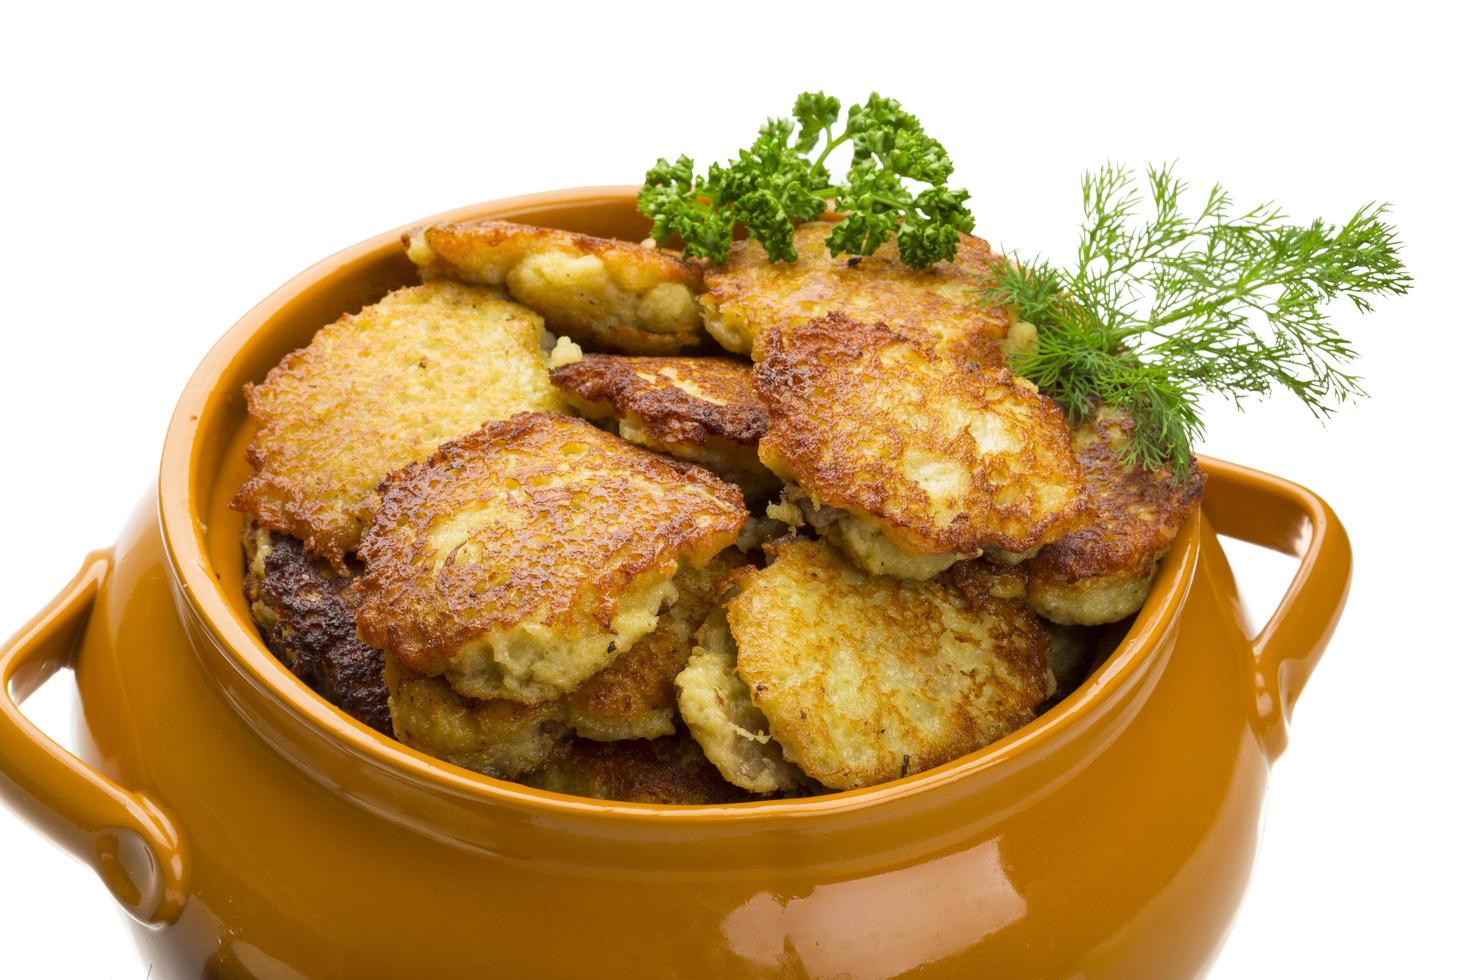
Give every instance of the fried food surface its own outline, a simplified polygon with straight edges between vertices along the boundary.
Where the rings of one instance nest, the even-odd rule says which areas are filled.
[[[700,640],[678,678],[680,713],[694,738],[708,759],[730,783],[754,793],[765,794],[798,789],[808,781],[800,769],[785,759],[780,745],[773,739],[767,720],[755,705],[749,687],[737,671],[737,652],[723,611],[715,609],[700,631]]]
[[[443,678],[423,675],[402,666],[391,656],[387,657],[385,673],[390,697],[394,737],[404,744],[455,765],[498,778],[512,779],[542,767],[567,750],[572,732],[561,722],[559,701],[525,704],[503,699],[480,700],[459,695]]]
[[[667,354],[700,343],[700,316],[694,295],[702,288],[701,268],[672,254],[634,244],[510,222],[486,220],[431,226],[405,238],[409,256],[427,277],[447,276],[469,282],[506,288],[512,297],[541,314],[552,329],[599,348],[641,354]]]
[[[738,485],[754,500],[779,488],[779,482],[758,459],[756,447],[766,428],[766,410],[753,389],[750,365],[717,357],[643,358],[593,354],[553,372],[552,381],[579,412],[590,419],[617,419],[620,435],[627,441],[710,467],[726,479]]]
[[[673,579],[678,595],[672,607],[662,614],[654,631],[636,642],[631,649],[562,699],[565,723],[583,738],[605,741],[654,738],[674,733],[677,708],[676,676],[686,667],[698,629],[716,605],[716,589],[721,580],[748,562],[746,556],[734,548],[724,550],[703,567],[682,566]]]
[[[760,460],[790,483],[796,483],[817,508],[833,507],[856,520],[839,519],[817,529],[871,572],[930,577],[960,557],[989,551],[1023,553],[1059,536],[1074,526],[1083,508],[1081,476],[1060,409],[1010,373],[947,360],[928,341],[904,336],[881,324],[863,323],[835,314],[773,333],[767,358],[754,368],[754,385],[769,410],[769,428],[759,447]],[[902,563],[902,556],[935,556],[942,560],[911,569]]]
[[[394,732],[400,741],[433,756],[498,778],[515,778],[535,770],[564,755],[574,736],[601,741],[655,739],[676,732],[676,691],[674,679],[688,660],[696,631],[715,604],[715,584],[747,560],[739,552],[728,548],[703,568],[682,567],[674,578],[680,597],[660,618],[656,628],[588,681],[561,698],[528,704],[498,698],[485,700],[459,695],[444,678],[415,673],[388,657],[387,672]]]
[[[397,471],[384,485],[382,506],[360,549],[366,572],[358,584],[362,599],[356,623],[364,640],[389,652],[411,671],[446,678],[465,696],[539,702],[570,692],[654,629],[661,608],[676,597],[670,580],[682,562],[699,568],[735,541],[747,515],[738,490],[703,469],[637,449],[577,418],[525,412],[443,445],[432,457]]]
[[[1008,600],[1024,600],[1026,592],[1026,577],[1023,570],[1015,566],[984,558],[959,562],[953,566],[945,581],[973,604],[981,604],[985,598]]]
[[[1085,475],[1087,508],[1083,525],[1046,546],[1025,565],[1029,601],[1044,617],[1061,624],[1097,625],[1114,622],[1138,611],[1150,591],[1156,568],[1202,493],[1205,478],[1192,458],[1188,477],[1178,482],[1169,466],[1148,470],[1127,465],[1118,454],[1132,433],[1133,421],[1127,413],[1111,408],[1101,410],[1075,430],[1071,443]]]
[[[382,653],[359,640],[354,621],[356,597],[351,588],[351,578],[337,575],[331,567],[307,554],[299,541],[247,521],[244,537],[246,560],[245,593],[254,619],[269,649],[298,676],[329,701],[353,717],[386,734],[391,732]]]
[[[755,446],[766,429],[766,411],[754,389],[750,365],[718,357],[624,357],[594,354],[552,372],[552,381],[578,408],[595,417],[637,417],[645,433],[664,447],[703,447],[713,438],[747,446]]]
[[[763,247],[752,240],[736,242],[723,265],[705,274],[708,291],[699,298],[707,331],[728,351],[752,354],[757,361],[765,358],[767,331],[788,328],[828,313],[842,312],[856,319],[884,322],[901,331],[914,330],[932,337],[947,354],[997,367],[1005,363],[997,342],[1006,338],[1011,322],[1004,308],[977,309],[975,299],[979,278],[989,274],[999,259],[982,239],[961,234],[956,259],[916,271],[900,261],[895,241],[886,243],[870,256],[830,256],[825,241],[832,227],[821,221],[802,224],[793,231],[797,261],[770,263]]]
[[[377,486],[391,471],[428,455],[441,443],[474,430],[483,422],[523,411],[561,411],[564,403],[551,384],[542,345],[544,333],[540,316],[489,291],[447,281],[397,290],[379,302],[319,330],[309,345],[285,357],[260,384],[246,386],[247,405],[259,429],[247,452],[255,472],[236,494],[231,506],[254,515],[262,526],[302,539],[311,553],[331,560],[341,574],[346,572],[345,556],[356,550],[378,504]]]
[[[708,805],[748,801],[755,798],[724,780],[687,733],[682,732],[653,740],[605,742],[576,739],[565,757],[521,780],[526,785],[545,790],[589,798],[651,804]]]
[[[786,757],[812,778],[833,789],[859,788],[925,770],[980,748],[1029,721],[1053,684],[1045,659],[1049,639],[1036,617],[1020,602],[965,592],[945,576],[923,583],[865,574],[824,543],[792,538],[773,547],[775,559],[763,569],[737,572],[732,581],[738,591],[725,602],[729,628],[737,649],[737,668]]]

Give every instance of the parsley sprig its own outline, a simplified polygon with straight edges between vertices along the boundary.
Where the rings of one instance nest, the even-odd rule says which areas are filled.
[[[1187,213],[1180,199],[1188,186],[1167,167],[1147,169],[1148,212],[1139,214],[1144,198],[1129,170],[1110,165],[1083,178],[1084,225],[1074,265],[1062,269],[1043,261],[1011,261],[980,289],[982,303],[1014,304],[1021,318],[1037,326],[1037,346],[1014,353],[1011,367],[1055,399],[1075,421],[1102,403],[1128,410],[1135,420],[1135,432],[1123,455],[1129,463],[1149,467],[1171,464],[1179,475],[1187,471],[1191,445],[1204,433],[1200,398],[1208,392],[1224,394],[1237,405],[1281,388],[1296,396],[1320,419],[1362,392],[1360,379],[1346,369],[1357,353],[1329,321],[1329,302],[1346,296],[1359,311],[1371,311],[1369,296],[1406,293],[1412,281],[1399,258],[1399,242],[1384,205],[1367,204],[1339,227],[1320,220],[1295,226],[1269,203],[1232,215],[1232,200],[1222,187],[1212,186],[1200,211]]]
[[[681,155],[673,164],[661,157],[649,171],[638,199],[638,210],[653,220],[652,237],[661,245],[678,233],[687,257],[704,257],[718,264],[726,258],[737,222],[765,248],[772,261],[794,261],[793,225],[818,218],[830,204],[844,215],[825,240],[831,254],[869,255],[894,236],[903,262],[918,269],[954,257],[960,232],[971,232],[975,221],[965,205],[969,193],[946,186],[954,168],[946,150],[895,100],[872,94],[865,103],[850,105],[845,126],[838,132],[842,102],[819,91],[798,96],[790,117],[768,119],[752,145],[724,164],[713,163],[703,175],[695,173],[693,160]],[[853,154],[844,180],[836,181],[826,165],[834,150],[848,144]],[[916,192],[910,184],[929,185]]]

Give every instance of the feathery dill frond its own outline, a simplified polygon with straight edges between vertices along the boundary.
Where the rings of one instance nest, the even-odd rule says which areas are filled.
[[[1082,179],[1084,222],[1074,264],[1061,268],[1042,260],[1009,262],[981,287],[981,302],[1011,304],[1038,329],[1038,347],[1016,352],[1011,367],[1058,401],[1074,420],[1102,403],[1125,409],[1135,418],[1135,435],[1123,453],[1127,461],[1151,468],[1166,463],[1186,473],[1191,446],[1204,432],[1199,400],[1207,393],[1222,393],[1238,404],[1283,388],[1323,419],[1345,401],[1365,393],[1349,368],[1357,353],[1330,321],[1328,304],[1346,296],[1361,313],[1372,310],[1371,297],[1406,293],[1412,282],[1399,258],[1400,243],[1383,204],[1367,204],[1339,227],[1317,219],[1306,225],[1291,224],[1280,209],[1268,203],[1234,214],[1232,198],[1219,184],[1210,189],[1198,211],[1188,212],[1181,201],[1188,186],[1168,167],[1148,168],[1142,191],[1130,171],[1110,164]]]

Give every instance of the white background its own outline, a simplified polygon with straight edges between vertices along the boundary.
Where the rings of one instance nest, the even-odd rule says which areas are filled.
[[[3,372],[0,376],[0,512],[7,518],[0,574],[0,635],[17,628],[67,580],[89,548],[108,544],[152,479],[173,399],[205,350],[252,303],[316,259],[382,230],[455,206],[539,189],[637,181],[656,155],[727,155],[806,87],[860,99],[872,88],[903,100],[950,149],[984,235],[1004,247],[1066,258],[1076,232],[1078,174],[1104,161],[1173,161],[1200,185],[1222,180],[1242,201],[1275,198],[1295,217],[1343,219],[1369,198],[1392,201],[1417,289],[1367,317],[1343,314],[1372,397],[1323,428],[1286,400],[1212,412],[1204,451],[1299,480],[1333,502],[1354,538],[1358,563],[1354,595],[1336,639],[1299,706],[1290,749],[1275,771],[1255,878],[1214,977],[1414,975],[1454,972],[1464,931],[1466,688],[1464,465],[1466,205],[1464,19],[1413,5],[1090,5],[1081,9],[893,4],[875,8],[748,3],[699,9],[687,3],[578,12],[563,4],[368,7],[317,13],[304,4],[183,8],[10,6],[0,29],[0,168]],[[0,976],[142,977],[146,974],[99,882],[0,810]],[[49,728],[66,729],[67,691],[54,683],[32,703]],[[1251,560],[1263,612],[1291,567]]]

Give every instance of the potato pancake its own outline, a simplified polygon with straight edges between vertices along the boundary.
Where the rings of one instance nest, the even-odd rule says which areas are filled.
[[[774,560],[762,570],[740,570],[730,580],[735,592],[724,604],[738,671],[786,759],[818,782],[837,790],[866,786],[929,769],[980,748],[1026,723],[1054,684],[1045,660],[1049,637],[1034,614],[1019,601],[967,594],[944,577],[924,583],[865,574],[824,543],[796,538],[773,546]]]
[[[261,383],[244,388],[249,411],[258,429],[247,453],[254,472],[236,494],[230,506],[254,515],[262,526],[302,539],[310,552],[331,561],[340,573],[346,571],[345,556],[356,550],[379,502],[377,486],[393,470],[429,455],[441,443],[475,430],[481,423],[523,411],[562,411],[565,404],[551,383],[543,347],[544,332],[540,316],[485,289],[440,282],[397,290],[377,303],[321,329],[307,346],[285,357]]]
[[[668,354],[701,343],[701,319],[694,296],[702,289],[701,268],[670,253],[630,243],[503,221],[484,220],[431,226],[404,238],[409,255],[427,277],[446,276],[477,284],[504,287],[512,297],[544,316],[550,328],[596,348],[638,354]]]
[[[1192,457],[1187,478],[1177,481],[1173,470],[1166,466],[1151,470],[1126,464],[1119,454],[1133,432],[1133,419],[1125,412],[1105,407],[1075,430],[1071,443],[1084,472],[1088,507],[1082,526],[1046,546],[1025,565],[1029,601],[1045,618],[1061,624],[1097,625],[1118,621],[1138,611],[1149,593],[1158,564],[1204,490],[1204,477]]]
[[[644,358],[594,354],[552,372],[552,382],[582,416],[596,420],[616,419],[620,436],[630,442],[707,466],[746,491],[748,499],[758,499],[779,488],[780,483],[758,459],[756,445],[766,429],[767,412],[753,388],[750,364],[714,357]]]
[[[1071,530],[1083,510],[1082,479],[1061,411],[1027,382],[1002,369],[987,369],[943,357],[928,339],[902,335],[882,324],[860,323],[839,313],[771,333],[769,355],[754,368],[754,384],[769,412],[768,431],[759,444],[759,458],[780,477],[798,486],[817,530],[870,572],[912,578],[930,578],[962,557],[1025,553]]]
[[[458,695],[445,679],[416,673],[358,640],[344,597],[355,605],[355,594],[345,579],[332,590],[313,589],[310,597],[319,604],[335,601],[339,615],[325,622],[349,630],[354,649],[374,659],[371,679],[384,723],[380,729],[419,751],[494,777],[514,778],[539,768],[565,753],[573,736],[603,740],[658,738],[675,733],[676,703],[675,677],[687,662],[696,631],[715,604],[716,584],[747,559],[729,548],[703,568],[682,567],[674,578],[679,600],[660,617],[657,627],[611,664],[565,697],[529,705],[503,699],[482,700]]]
[[[677,714],[676,676],[687,664],[698,630],[716,604],[716,590],[721,581],[749,560],[737,549],[726,549],[701,568],[682,566],[672,579],[679,597],[660,618],[656,628],[610,665],[563,698],[566,722],[580,737],[603,741],[653,738],[674,733]]]
[[[914,330],[932,337],[947,355],[998,367],[1004,363],[998,342],[1006,338],[1012,321],[1005,309],[977,306],[977,287],[1000,260],[983,239],[961,234],[955,260],[916,270],[901,262],[895,241],[886,242],[872,256],[831,256],[825,242],[832,225],[818,220],[800,225],[793,231],[797,261],[771,263],[763,246],[751,240],[735,242],[724,264],[704,274],[708,291],[699,297],[706,329],[728,351],[751,354],[757,362],[765,357],[767,331],[791,327],[829,313],[842,312],[856,319],[884,322],[900,332]]]
[[[300,541],[262,527],[247,519],[243,540],[246,558],[245,592],[252,616],[268,648],[293,672],[327,700],[361,722],[388,735],[392,730],[384,674],[384,654],[359,640],[354,621],[357,598],[351,587],[353,576],[340,576],[329,564],[308,554]]]
[[[572,734],[561,721],[560,701],[526,704],[503,699],[480,700],[459,695],[443,678],[424,675],[401,666],[392,655],[387,657],[385,673],[395,738],[405,745],[461,767],[499,778],[512,779],[542,767],[567,749]]]
[[[808,782],[803,772],[784,757],[781,746],[774,740],[766,720],[752,700],[750,689],[737,671],[737,653],[723,610],[715,609],[699,633],[699,642],[678,678],[680,714],[707,758],[730,783],[757,794],[796,790]]]
[[[681,594],[672,608],[661,616],[657,627],[604,670],[561,699],[528,706],[501,699],[482,701],[460,696],[442,679],[412,673],[358,639],[353,614],[357,601],[351,578],[338,576],[324,562],[310,558],[297,540],[252,525],[246,532],[247,569],[246,592],[255,619],[272,651],[325,698],[360,720],[425,753],[492,776],[510,779],[542,766],[565,751],[573,734],[592,739],[649,739],[674,734],[677,705],[674,678],[686,663],[698,628],[715,604],[715,584],[747,560],[738,552],[728,549],[702,569],[682,568],[673,581]]]
[[[445,444],[429,459],[398,470],[384,483],[382,507],[363,540],[358,627],[364,641],[384,649],[413,672],[444,677],[464,696],[536,703],[570,692],[654,629],[661,607],[677,598],[671,580],[681,563],[701,568],[736,539],[748,515],[738,490],[701,467],[672,460],[628,444],[578,418],[525,412]]]
[[[756,798],[725,781],[705,758],[698,745],[684,732],[653,740],[602,742],[575,739],[565,757],[521,780],[526,785],[553,792],[596,799],[651,804],[711,805],[747,801]]]

